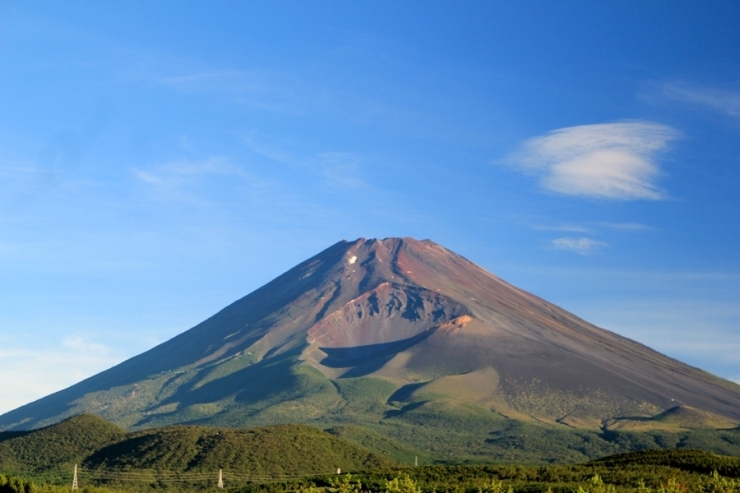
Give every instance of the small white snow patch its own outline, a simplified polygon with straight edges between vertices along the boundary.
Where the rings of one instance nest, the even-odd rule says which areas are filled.
[[[349,258],[349,264],[354,264],[356,262],[357,258],[357,256],[353,256]]]

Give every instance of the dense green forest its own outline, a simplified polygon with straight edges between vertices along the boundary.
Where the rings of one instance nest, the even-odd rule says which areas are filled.
[[[629,493],[740,493],[740,458],[691,448],[656,449],[652,443],[631,444],[640,451],[609,455],[595,460],[563,460],[554,464],[525,460],[513,461],[514,455],[494,463],[478,461],[460,464],[437,462],[409,447],[360,427],[345,427],[327,431],[304,425],[283,425],[246,429],[228,429],[199,426],[177,426],[128,432],[98,417],[80,415],[46,428],[25,432],[0,433],[0,493],[62,492],[70,490],[75,468],[81,491],[89,493],[166,491],[170,492],[216,490],[220,473],[226,490],[239,493],[273,493],[292,492],[315,493]],[[564,440],[562,435],[536,435],[523,428],[516,435],[509,435],[508,446],[515,451],[522,442],[532,449],[557,439]],[[733,435],[727,435],[728,442],[737,438]]]
[[[622,454],[583,464],[542,466],[494,465],[386,467],[348,473],[313,476],[257,476],[247,477],[225,471],[223,477],[225,490],[237,493],[437,493],[691,493],[740,493],[740,458],[721,456],[697,450],[662,450]],[[217,474],[189,474],[173,475],[160,471],[149,476],[129,470],[129,475],[122,474],[99,477],[82,472],[79,477],[80,493],[112,493],[222,491],[217,486]],[[66,476],[30,478],[0,474],[0,493],[58,493],[71,490],[71,472]]]

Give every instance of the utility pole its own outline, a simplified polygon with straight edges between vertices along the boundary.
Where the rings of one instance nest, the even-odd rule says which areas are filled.
[[[222,471],[222,469],[219,469],[219,474],[218,485],[217,485],[219,489],[223,489],[224,487]]]
[[[75,463],[74,467],[74,471],[72,485],[72,490],[77,490],[78,488],[77,468],[77,466]]]
[[[418,456],[415,456],[415,466],[418,466]]]

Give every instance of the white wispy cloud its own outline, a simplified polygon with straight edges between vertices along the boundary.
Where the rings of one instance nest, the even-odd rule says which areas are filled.
[[[592,230],[588,226],[576,224],[559,224],[557,225],[534,225],[530,227],[534,230],[541,231],[554,231],[570,233],[588,233]]]
[[[295,143],[277,144],[260,142],[251,135],[246,135],[245,142],[252,154],[235,158],[221,156],[197,160],[186,159],[130,169],[130,176],[136,184],[136,203],[158,217],[179,217],[178,228],[207,230],[211,239],[222,238],[224,242],[235,235],[230,227],[227,234],[215,227],[237,221],[242,224],[246,221],[255,227],[262,225],[303,228],[309,224],[328,223],[347,213],[328,195],[338,194],[355,199],[359,191],[364,194],[373,192],[363,181],[364,172],[361,159],[352,153],[338,152],[298,152],[291,150]]]
[[[683,82],[664,83],[660,89],[661,95],[665,98],[673,100],[702,105],[719,112],[734,117],[740,117],[740,92],[690,84]]]
[[[740,352],[740,334],[736,331],[740,317],[740,307],[735,299],[719,299],[715,297],[711,299],[689,298],[677,294],[667,299],[658,299],[645,294],[642,298],[602,299],[584,299],[569,307],[574,313],[595,324],[623,335],[685,362],[703,368],[730,379],[740,377],[740,363],[737,357]],[[699,291],[712,293],[717,290],[724,292],[737,286],[737,279],[730,282],[712,279],[713,273],[673,273],[667,274],[645,272],[640,278],[643,284],[653,284],[652,278],[656,276],[660,279],[659,284],[669,281],[680,294],[688,286],[700,286]],[[576,276],[592,276],[597,275],[590,269]],[[614,272],[613,280],[618,283],[621,274]],[[573,280],[573,275],[569,274],[567,278]]]
[[[537,176],[542,187],[551,192],[567,195],[620,200],[658,200],[666,198],[666,193],[656,186],[655,181],[661,173],[656,158],[660,152],[666,150],[669,142],[678,136],[678,132],[671,127],[657,123],[637,121],[576,126],[555,130],[543,136],[533,138],[523,143],[520,149],[506,159],[507,164],[526,173]]]
[[[27,159],[12,158],[0,155],[0,184],[0,199],[4,199],[16,197],[37,190],[40,186],[49,182],[52,176],[52,172]]]
[[[328,183],[346,188],[357,188],[363,186],[364,182],[361,178],[361,166],[359,158],[351,153],[339,152],[329,152],[325,153],[321,153],[317,156],[320,161],[322,170],[322,174]]]
[[[544,224],[527,224],[531,229],[539,231],[556,231],[568,233],[579,233],[586,234],[591,233],[595,230],[610,230],[624,232],[633,232],[651,230],[649,226],[640,223],[624,222],[626,223],[606,222],[589,222],[582,224],[573,223],[542,225]]]
[[[575,238],[568,238],[564,237],[551,240],[552,247],[558,250],[564,250],[573,252],[582,255],[588,255],[593,254],[609,246],[607,243],[585,237]]]
[[[116,351],[105,345],[81,336],[71,336],[59,342],[57,347],[33,348],[12,345],[4,347],[0,353],[0,413],[8,411],[67,387],[114,365],[123,359]]]
[[[238,175],[243,174],[241,169],[231,163],[228,159],[221,157],[212,157],[202,161],[177,161],[168,163],[159,167],[157,174],[141,170],[134,170],[138,175],[149,177],[144,181],[152,181],[152,176],[159,175],[164,175],[186,177],[191,176],[211,174],[234,175]]]
[[[589,322],[644,344],[658,351],[725,378],[740,377],[740,330],[740,304],[737,299],[740,292],[740,274],[723,270],[708,271],[694,270],[663,271],[640,268],[600,268],[592,265],[568,266],[534,267],[540,287],[534,293],[554,302]],[[571,294],[563,295],[563,285],[571,286]]]
[[[625,222],[627,223],[603,222],[596,223],[596,225],[606,229],[609,229],[618,231],[627,232],[646,231],[652,228],[648,226],[640,223]]]
[[[212,177],[234,177],[246,180],[251,178],[244,169],[232,163],[229,159],[222,157],[213,157],[200,161],[175,161],[147,168],[135,168],[131,170],[135,178],[141,183],[155,190],[159,195],[176,194],[179,190],[194,184],[202,185],[205,178]]]
[[[244,141],[250,150],[268,160],[297,169],[315,176],[320,176],[325,184],[335,188],[355,189],[368,185],[363,178],[365,173],[361,157],[354,153],[343,151],[332,151],[320,152],[313,154],[293,152],[286,150],[290,145],[278,145],[259,140],[253,135],[244,135]]]
[[[187,94],[212,94],[230,98],[239,104],[266,111],[295,114],[300,113],[310,101],[301,97],[301,91],[296,88],[289,75],[263,70],[253,69],[251,70],[198,70],[187,72],[182,72],[177,75],[153,75],[152,80],[156,83]]]

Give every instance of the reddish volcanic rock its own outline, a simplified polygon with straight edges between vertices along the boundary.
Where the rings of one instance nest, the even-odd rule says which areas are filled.
[[[395,239],[342,241],[304,262],[195,327],[149,351],[70,388],[0,417],[0,427],[28,427],[42,425],[78,411],[96,412],[110,419],[141,426],[150,414],[171,413],[171,420],[197,415],[216,421],[221,414],[232,416],[242,401],[270,395],[272,381],[294,382],[276,374],[309,366],[330,379],[370,376],[387,380],[398,387],[393,399],[412,399],[421,395],[433,395],[477,405],[510,417],[591,427],[625,416],[652,416],[677,406],[688,406],[735,422],[740,420],[740,387],[667,357],[633,341],[594,326],[548,302],[507,283],[464,258],[428,240]]]
[[[432,327],[469,312],[464,306],[449,298],[423,288],[384,282],[377,287],[351,300],[335,311],[328,314],[308,330],[308,342],[326,348],[360,346],[393,342],[413,337]]]

